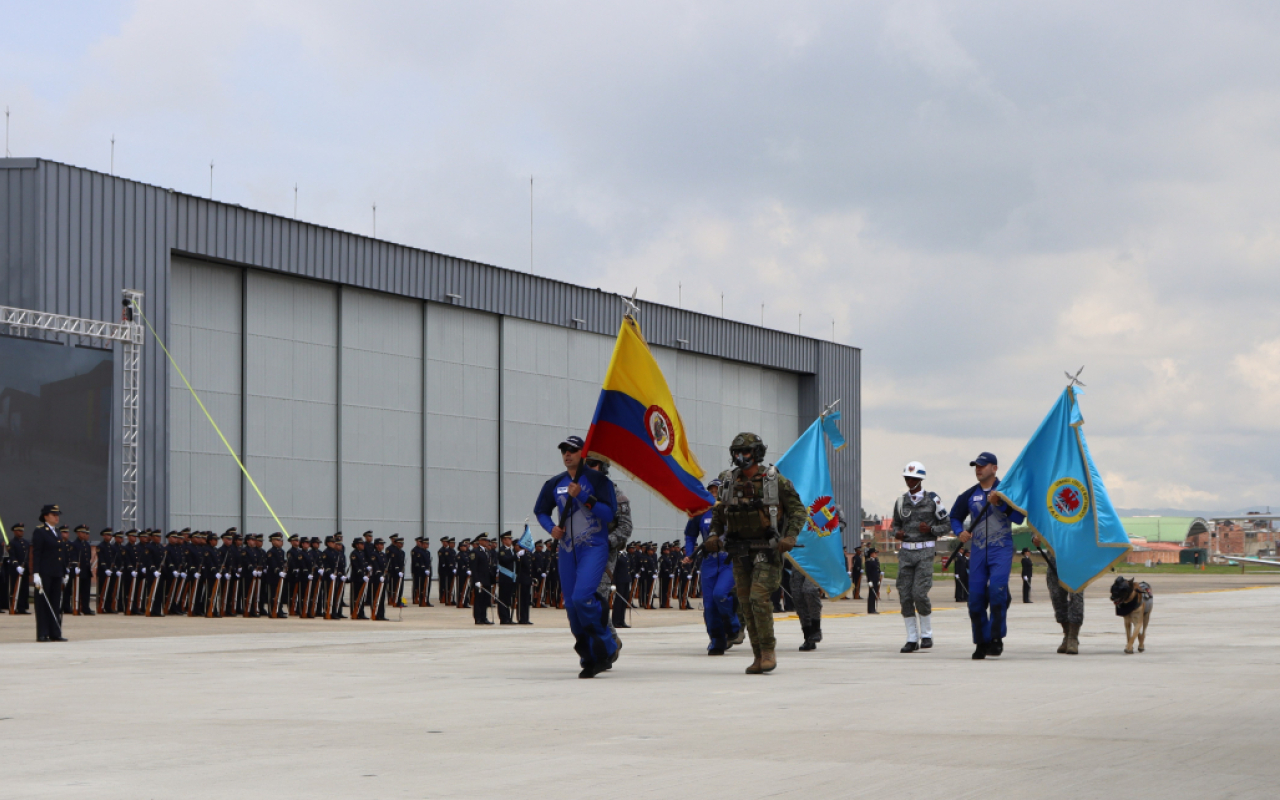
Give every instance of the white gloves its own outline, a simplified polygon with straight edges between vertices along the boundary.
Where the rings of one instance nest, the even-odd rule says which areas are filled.
[[[367,576],[365,576],[362,581],[367,583],[369,581],[369,577]]]
[[[286,577],[286,573],[283,571],[282,571],[278,573],[279,577],[284,578]]]
[[[194,573],[194,577],[197,581],[200,577],[200,573]]]
[[[15,569],[17,569],[17,573],[20,575],[24,574],[25,570],[23,566],[19,566]]]
[[[35,585],[38,589],[42,589],[42,581],[41,577],[39,573],[35,573],[33,576],[33,580]]]
[[[313,580],[314,576],[310,574],[308,574],[308,581]]]
[[[385,576],[380,576],[380,582],[385,582]]]
[[[157,571],[153,573],[153,574],[156,579],[158,579],[161,577],[160,572]]]
[[[136,570],[135,571],[131,571],[131,577],[136,578],[138,574]]]
[[[172,577],[175,578],[175,579],[179,577],[179,573],[177,571],[173,571],[172,573]]]
[[[398,576],[402,578],[404,575],[404,573],[399,571]]]
[[[78,565],[75,569],[75,573],[76,575],[80,575],[81,574],[81,570],[79,566]],[[108,570],[107,575],[110,575],[110,572]]]

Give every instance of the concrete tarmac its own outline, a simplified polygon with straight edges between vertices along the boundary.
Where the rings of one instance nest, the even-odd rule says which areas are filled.
[[[1280,588],[1244,579],[1203,593],[1158,593],[1146,653],[1124,656],[1122,624],[1101,592],[1090,591],[1079,657],[1054,653],[1061,638],[1040,580],[1034,605],[1014,603],[1004,657],[972,662],[967,617],[943,585],[934,590],[936,647],[928,653],[898,654],[905,632],[896,612],[867,617],[864,603],[828,603],[823,642],[814,653],[798,653],[799,622],[779,615],[779,670],[770,676],[746,676],[749,647],[709,658],[696,612],[643,612],[645,626],[623,632],[623,654],[614,670],[591,681],[579,680],[571,640],[552,610],[535,627],[457,625],[464,611],[410,609],[414,624],[246,620],[150,620],[117,638],[88,639],[86,633],[121,618],[68,618],[69,644],[14,640],[33,618],[2,616],[0,731],[7,741],[0,796],[19,798],[493,798],[724,797],[1063,798],[1133,796],[1172,798],[1275,797],[1280,779],[1272,742],[1280,701],[1275,675],[1280,649],[1273,623]],[[452,627],[430,626],[425,615],[439,613]]]

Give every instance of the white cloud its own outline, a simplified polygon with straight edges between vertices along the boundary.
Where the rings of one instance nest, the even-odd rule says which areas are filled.
[[[535,175],[535,271],[667,303],[719,313],[722,292],[727,316],[777,327],[827,337],[864,347],[864,485],[867,509],[884,511],[899,489],[901,464],[918,458],[930,466],[933,488],[947,497],[967,486],[972,455],[993,449],[1009,464],[1062,387],[1061,371],[1085,364],[1087,436],[1118,505],[1214,504],[1225,509],[1269,502],[1279,467],[1280,326],[1269,301],[1280,289],[1280,54],[1280,18],[1268,5],[1175,3],[1152,9],[1097,3],[644,4],[536,3],[459,4],[260,1],[179,4],[148,0],[83,15],[64,36],[41,35],[65,23],[57,10],[23,4],[20,24],[0,30],[0,100],[15,110],[14,151],[106,170],[111,133],[117,134],[117,173],[196,194],[207,192],[209,158],[215,158],[217,198],[291,215],[295,181],[303,219],[367,233],[372,201],[378,203],[381,236],[523,270],[529,263],[529,175]]]

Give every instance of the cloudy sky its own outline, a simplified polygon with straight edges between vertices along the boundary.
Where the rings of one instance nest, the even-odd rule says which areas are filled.
[[[675,305],[719,314],[764,324],[829,338],[864,348],[864,490],[868,512],[886,512],[908,459],[927,463],[933,488],[949,498],[969,484],[968,460],[991,449],[1008,465],[1063,387],[1062,371],[1084,365],[1086,433],[1114,502],[1120,506],[1228,510],[1280,501],[1280,312],[1280,5],[1269,3],[957,2],[435,3],[215,2],[33,3],[2,1],[0,11],[0,102],[12,110],[10,151],[106,171],[114,134],[116,173],[193,194],[207,194],[214,160],[214,198],[277,213],[299,217],[368,234],[375,201],[379,237],[518,269],[530,269],[529,178],[535,176],[534,272]]]

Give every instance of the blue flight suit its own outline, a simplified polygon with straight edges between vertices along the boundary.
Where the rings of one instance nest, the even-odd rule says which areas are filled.
[[[727,553],[722,550],[717,553],[704,555],[701,565],[701,584],[705,626],[710,638],[708,650],[726,648],[729,639],[736,638],[742,626],[734,607],[735,598],[732,566]],[[699,518],[690,519],[686,526],[684,552],[692,560],[700,537],[705,540],[708,535],[713,511],[709,509]]]
[[[575,479],[564,472],[548,480],[542,488],[534,508],[536,518],[548,534],[556,525],[550,514],[558,509],[560,526],[565,532],[557,549],[557,564],[562,595],[582,667],[612,663],[617,647],[614,638],[608,634],[605,601],[596,593],[608,563],[609,548],[608,537],[609,527],[618,507],[613,483],[601,473],[582,466],[576,480],[582,488],[577,499],[568,495],[568,487]]]
[[[957,535],[965,530],[965,519],[971,518],[970,560],[968,567],[968,605],[974,644],[984,644],[1003,639],[1007,634],[1006,614],[1010,601],[1008,583],[1014,555],[1012,525],[1022,523],[1026,517],[1005,503],[998,507],[988,501],[989,493],[999,487],[997,478],[990,491],[975,485],[958,497],[950,512],[951,528]]]

